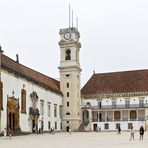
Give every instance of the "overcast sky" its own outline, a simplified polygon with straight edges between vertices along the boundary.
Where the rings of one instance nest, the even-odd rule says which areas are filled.
[[[78,28],[81,35],[80,39],[82,46],[80,50],[80,62],[82,70],[81,79],[81,86],[83,86],[91,76],[94,69],[96,73],[122,71],[141,69],[148,69],[148,0],[68,0],[0,0],[0,42],[5,54],[15,60],[15,56],[18,52],[20,63],[47,75],[54,78],[59,78],[59,72],[58,68],[60,60],[60,50],[58,45],[59,37],[59,29],[68,27],[68,6],[70,1],[71,6],[74,11],[74,18],[78,16],[79,20],[79,26]],[[74,27],[75,25],[75,18],[74,20]]]

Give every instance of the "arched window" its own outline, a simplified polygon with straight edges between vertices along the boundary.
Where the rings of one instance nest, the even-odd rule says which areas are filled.
[[[66,52],[65,60],[71,60],[71,50],[69,49],[67,49]]]

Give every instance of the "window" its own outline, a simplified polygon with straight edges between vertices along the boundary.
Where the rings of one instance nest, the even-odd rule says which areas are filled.
[[[139,107],[144,107],[144,99],[140,99],[139,102]],[[147,101],[147,100],[146,99],[146,101]]]
[[[70,115],[69,111],[68,113],[67,111],[66,115]]]
[[[40,114],[43,115],[44,113],[44,101],[42,99],[40,102]]]
[[[55,130],[57,130],[57,122],[55,122]]]
[[[67,97],[69,97],[69,92],[67,92]]]
[[[67,83],[67,88],[69,88],[69,83]]]
[[[116,100],[112,100],[112,107],[115,108],[116,108]]]
[[[114,111],[114,117],[115,121],[119,121],[121,117],[120,111]]]
[[[135,110],[131,110],[130,113],[130,120],[136,120],[137,116],[137,114]]]
[[[66,55],[65,60],[71,60],[71,50],[69,49],[66,50]]]
[[[132,123],[128,123],[128,129],[131,129],[132,125],[133,127]]]
[[[119,129],[120,125],[120,123],[116,123],[116,129]]]
[[[98,107],[101,108],[102,108],[102,103],[100,102],[98,102]]]
[[[51,115],[50,111],[51,113],[51,103],[48,103],[47,107],[48,111],[48,117],[52,116]]]
[[[130,107],[130,100],[125,100],[125,107],[128,108]]]
[[[51,124],[49,120],[48,123],[48,129],[51,129]]]
[[[67,102],[67,107],[69,107],[69,102]]]
[[[21,92],[21,113],[26,113],[26,90],[22,89]]]
[[[105,122],[104,129],[109,129],[109,125],[110,124],[106,123]]]
[[[54,108],[54,117],[57,117],[57,105],[55,103]]]
[[[62,117],[62,106],[59,107],[59,113],[61,119]]]
[[[64,76],[69,77],[70,77],[70,74],[67,74]]]

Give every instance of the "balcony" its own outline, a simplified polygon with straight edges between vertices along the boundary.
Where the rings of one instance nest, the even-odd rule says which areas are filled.
[[[138,108],[148,108],[148,104],[147,103],[143,104],[145,103],[141,103],[139,104],[131,104],[117,105],[106,105],[96,106],[88,105],[90,106],[86,105],[83,105],[82,108],[85,109],[90,108],[94,110],[105,109],[123,109]]]

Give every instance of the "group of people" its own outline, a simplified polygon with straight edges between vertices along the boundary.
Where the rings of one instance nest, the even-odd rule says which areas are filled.
[[[55,134],[55,132],[54,127],[49,129],[49,133]]]
[[[130,133],[130,141],[135,139],[135,131],[133,126],[131,126]],[[139,140],[143,140],[144,131],[144,127],[142,126],[140,126],[139,133]],[[119,125],[118,130],[118,134],[121,134],[121,129]]]
[[[39,134],[43,134],[43,128],[42,127],[38,129],[39,128],[33,127],[32,132],[33,133]]]
[[[8,129],[6,128],[5,127],[1,134],[3,137],[4,135],[4,139],[7,139],[7,136],[9,136],[10,141],[12,136],[13,131],[10,129],[6,130]]]
[[[139,133],[139,140],[143,140],[144,131],[144,127],[142,126],[140,126]],[[134,140],[135,136],[134,137],[135,133],[133,126],[131,128],[130,136],[130,140]]]

